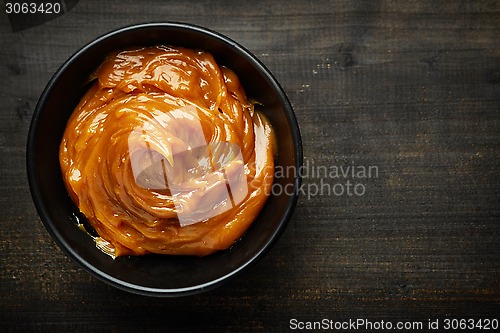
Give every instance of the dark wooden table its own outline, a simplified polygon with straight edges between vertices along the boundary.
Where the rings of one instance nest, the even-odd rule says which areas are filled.
[[[0,18],[0,331],[118,332],[203,330],[210,331],[287,331],[296,322],[329,320],[340,322],[365,318],[373,322],[423,322],[439,320],[441,330],[446,318],[500,319],[500,2],[496,1],[230,1],[127,1],[81,1],[63,16],[37,26],[13,33],[3,7]],[[306,174],[302,194],[293,218],[281,239],[265,258],[242,275],[219,288],[200,295],[174,299],[147,298],[120,291],[91,277],[61,252],[42,225],[31,200],[25,168],[25,147],[29,123],[38,98],[53,73],[76,49],[105,32],[132,23],[169,20],[193,23],[210,28],[237,40],[261,59],[283,85],[295,110],[303,137],[305,162],[309,170],[320,171],[327,166],[329,174]],[[331,174],[349,166],[358,170],[371,167],[372,174]]]

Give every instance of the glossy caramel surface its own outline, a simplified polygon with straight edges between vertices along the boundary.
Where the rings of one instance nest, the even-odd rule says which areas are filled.
[[[254,104],[248,100],[237,76],[229,69],[219,66],[209,53],[187,49],[162,46],[127,50],[109,56],[92,77],[94,82],[69,119],[60,148],[60,161],[65,183],[71,197],[97,233],[96,245],[112,256],[139,255],[153,253],[203,256],[232,246],[245,232],[258,214],[271,191],[274,169],[272,128],[266,119],[254,109]]]

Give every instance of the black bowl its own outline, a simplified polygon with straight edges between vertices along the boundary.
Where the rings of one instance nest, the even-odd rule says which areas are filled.
[[[272,75],[259,60],[243,47],[230,39],[215,32],[196,26],[179,23],[150,23],[126,27],[107,34],[89,43],[68,59],[55,74],[42,94],[34,112],[29,132],[27,150],[27,169],[30,187],[35,205],[43,223],[56,242],[66,254],[94,276],[118,288],[140,294],[158,296],[175,296],[197,293],[219,285],[240,272],[265,254],[280,236],[291,216],[296,203],[300,184],[300,175],[292,172],[275,180],[275,188],[284,190],[272,193],[261,212],[242,239],[229,249],[206,257],[151,255],[139,257],[120,257],[114,260],[96,248],[94,240],[76,226],[80,218],[79,210],[70,199],[63,182],[58,159],[59,147],[68,118],[88,87],[86,83],[92,73],[111,52],[137,46],[172,45],[204,50],[212,53],[217,62],[230,68],[238,75],[248,95],[263,104],[261,109],[269,119],[275,130],[279,148],[275,164],[285,170],[298,170],[302,163],[302,148],[299,130],[292,108],[283,90]]]

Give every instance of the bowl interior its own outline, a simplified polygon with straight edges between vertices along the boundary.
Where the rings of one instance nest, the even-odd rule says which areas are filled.
[[[137,293],[160,296],[168,296],[195,293],[219,284],[262,256],[280,235],[292,213],[296,200],[300,178],[292,173],[274,180],[277,188],[288,190],[270,196],[263,210],[242,239],[230,249],[205,257],[147,255],[140,257],[120,257],[114,260],[97,249],[92,239],[76,227],[77,222],[83,218],[69,197],[62,180],[58,157],[59,147],[68,118],[88,87],[86,83],[90,75],[110,52],[136,46],[157,45],[173,45],[205,50],[212,53],[219,64],[231,68],[239,77],[248,95],[263,104],[262,110],[270,120],[276,132],[278,144],[277,166],[298,168],[302,162],[300,134],[290,105],[281,88],[265,67],[242,47],[225,37],[202,28],[175,23],[145,24],[121,29],[97,39],[84,47],[69,59],[56,73],[41,96],[33,117],[28,140],[27,161],[29,182],[35,204],[43,223],[62,249],[93,275],[117,287]]]

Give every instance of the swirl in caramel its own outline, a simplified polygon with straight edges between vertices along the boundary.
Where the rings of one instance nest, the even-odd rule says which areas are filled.
[[[72,199],[98,234],[97,244],[112,256],[139,255],[150,253],[203,256],[230,247],[244,234],[263,206],[273,184],[273,135],[271,126],[262,114],[254,110],[254,104],[248,100],[236,74],[228,68],[219,67],[210,53],[183,48],[162,46],[127,50],[110,55],[98,69],[93,77],[95,81],[80,102],[69,119],[60,148],[60,163],[65,184]]]

